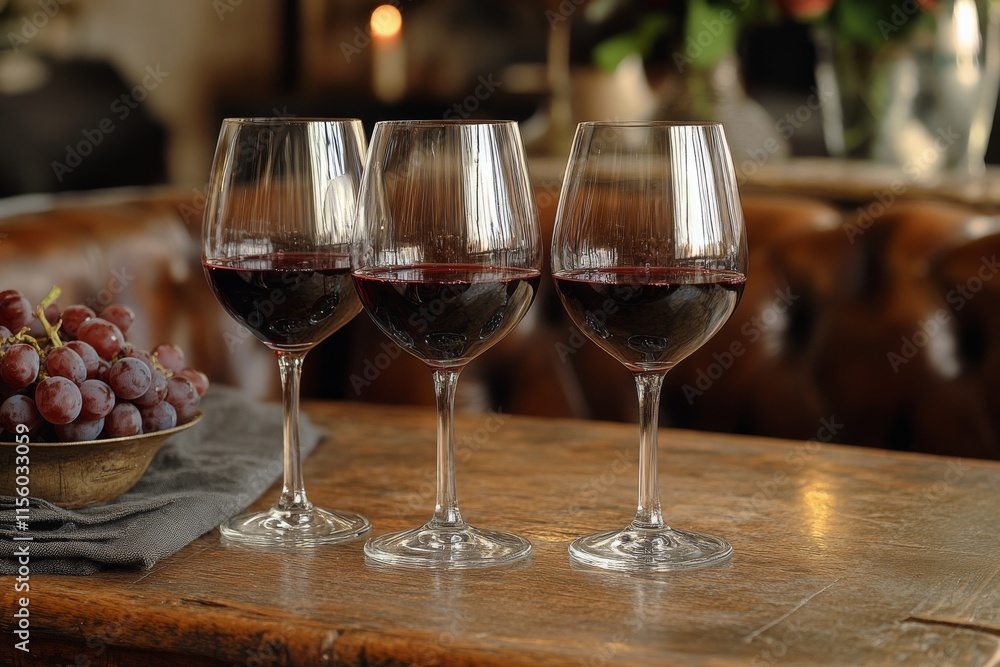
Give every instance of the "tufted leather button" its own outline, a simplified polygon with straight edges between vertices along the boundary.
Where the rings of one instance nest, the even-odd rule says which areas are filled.
[[[957,374],[943,391],[934,391],[930,388],[917,394],[915,428],[926,451],[955,455],[1000,459],[1000,304],[1000,218],[971,218],[959,231],[960,242],[940,253],[931,266],[930,276],[943,303],[942,318],[954,333],[959,368]]]
[[[793,285],[781,260],[796,257],[803,245],[838,231],[842,217],[835,207],[800,198],[747,196],[743,200],[749,247],[748,281],[743,297],[731,320],[710,342],[668,373],[663,399],[668,423],[683,427],[736,432],[767,433],[780,437],[797,437],[814,432],[824,410],[818,389],[810,379],[807,362],[812,330],[817,317],[814,280]],[[816,275],[825,277],[830,272],[819,269]]]

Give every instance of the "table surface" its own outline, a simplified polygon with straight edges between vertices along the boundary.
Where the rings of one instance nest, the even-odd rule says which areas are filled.
[[[727,565],[683,572],[634,575],[571,566],[566,547],[574,536],[627,524],[635,504],[637,433],[634,425],[489,415],[462,415],[458,418],[460,503],[470,524],[519,531],[535,545],[530,559],[518,565],[484,570],[437,572],[396,569],[365,563],[361,541],[285,554],[223,545],[214,530],[148,571],[113,572],[91,577],[38,576],[32,579],[30,656],[12,650],[8,613],[1,620],[3,664],[170,665],[634,665],[998,665],[1000,653],[1000,464],[892,453],[822,444],[666,430],[660,432],[661,491],[665,514],[673,525],[726,536],[736,551]],[[434,418],[430,410],[316,402],[307,411],[333,434],[306,462],[307,489],[316,504],[361,510],[372,519],[375,534],[420,525],[433,507]],[[12,609],[12,585],[0,582],[2,609]],[[256,505],[268,506],[278,495],[274,487]],[[825,437],[832,424],[817,424],[817,437]]]

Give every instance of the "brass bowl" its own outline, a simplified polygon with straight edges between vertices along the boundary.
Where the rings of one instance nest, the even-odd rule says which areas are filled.
[[[170,429],[134,436],[75,442],[30,443],[28,486],[31,497],[42,498],[64,508],[76,509],[113,500],[134,486],[145,472],[156,453],[170,437],[195,425],[201,420],[200,412],[193,420]],[[17,479],[15,463],[17,443],[4,441],[0,445],[0,495],[16,495]]]

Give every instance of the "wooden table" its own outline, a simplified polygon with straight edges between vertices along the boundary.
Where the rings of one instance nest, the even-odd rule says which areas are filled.
[[[91,577],[32,577],[30,657],[12,650],[13,581],[1,578],[0,664],[63,665],[517,665],[952,665],[998,665],[1000,653],[1000,464],[887,453],[857,448],[665,430],[661,435],[661,485],[666,516],[674,524],[726,536],[736,551],[726,566],[662,575],[630,575],[572,567],[566,546],[576,535],[625,524],[635,503],[637,435],[632,425],[467,414],[458,421],[460,448],[459,492],[465,517],[476,525],[516,530],[532,540],[535,550],[529,562],[502,569],[444,572],[389,569],[364,563],[361,542],[285,554],[222,546],[216,530],[145,572],[120,572]],[[433,502],[433,416],[431,411],[355,405],[313,404],[308,411],[334,433],[307,461],[307,486],[314,502],[365,511],[378,533],[417,525],[429,516]],[[817,423],[819,438],[837,426]],[[270,504],[278,492],[273,488],[258,505]]]

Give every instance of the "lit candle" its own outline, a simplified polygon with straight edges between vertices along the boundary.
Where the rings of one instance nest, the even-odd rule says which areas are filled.
[[[400,11],[392,5],[380,5],[371,14],[370,25],[373,44],[373,88],[375,96],[382,102],[391,103],[402,98],[406,90],[405,53],[401,35],[402,19]]]

